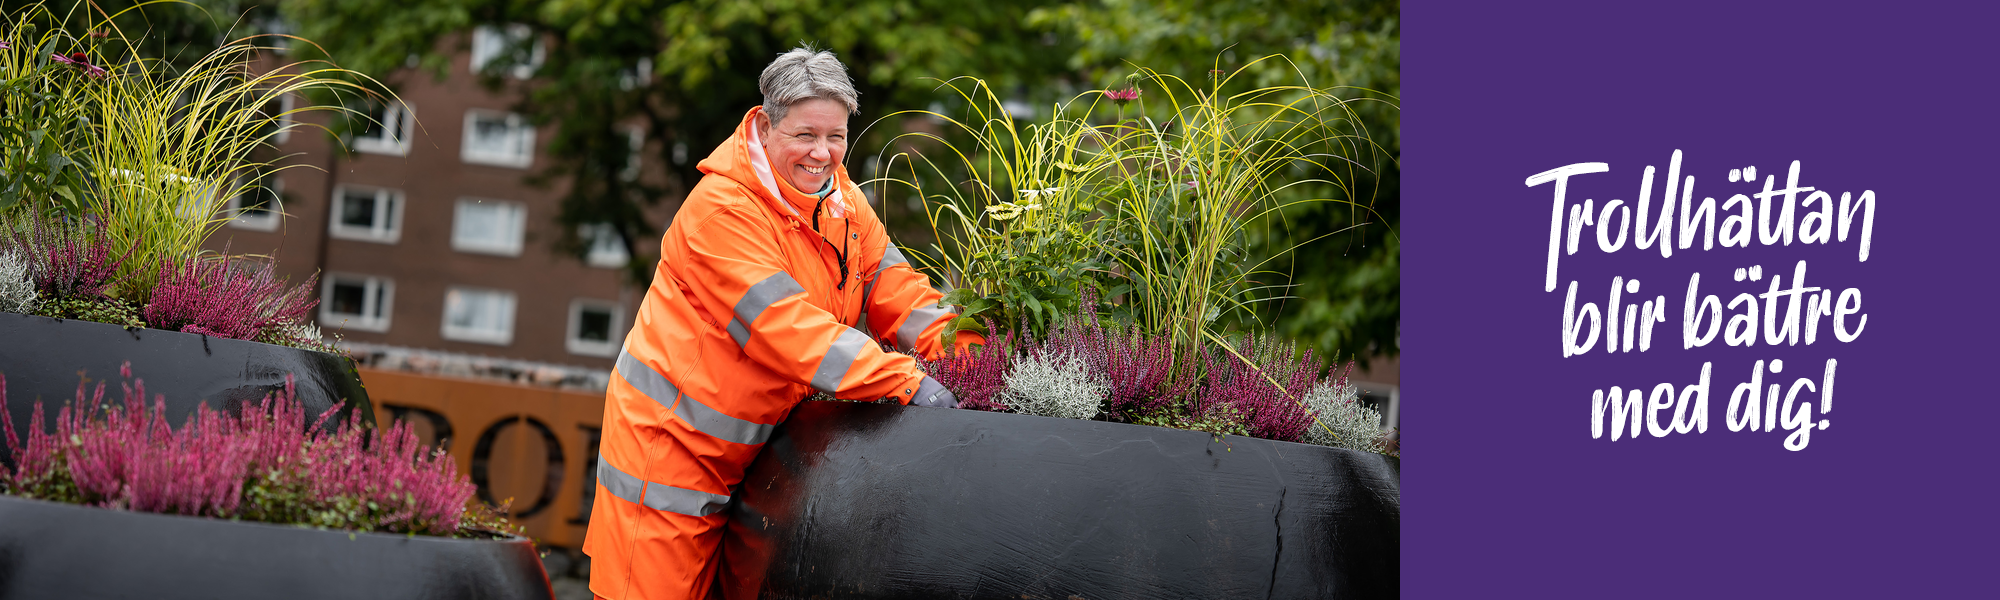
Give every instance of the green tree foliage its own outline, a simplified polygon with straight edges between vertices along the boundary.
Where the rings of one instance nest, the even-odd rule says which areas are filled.
[[[294,48],[295,60],[315,58],[321,48],[340,66],[381,78],[391,89],[415,76],[444,77],[452,58],[470,47],[466,32],[478,24],[525,24],[545,43],[544,62],[524,91],[519,110],[539,123],[556,125],[548,149],[553,159],[535,178],[569,183],[559,219],[566,226],[562,249],[581,256],[586,246],[574,225],[612,223],[634,257],[632,277],[644,282],[661,223],[647,219],[662,202],[680,196],[698,177],[695,164],[733,129],[744,110],[760,101],[755,79],[771,57],[804,41],[836,51],[854,71],[864,110],[850,122],[861,128],[896,110],[931,107],[954,110],[936,80],[971,74],[1032,107],[1043,107],[1086,90],[1119,87],[1138,65],[1196,80],[1213,68],[1229,72],[1259,57],[1279,53],[1290,60],[1259,63],[1246,74],[1252,87],[1305,79],[1316,86],[1340,86],[1381,155],[1365,166],[1353,204],[1304,203],[1287,212],[1288,229],[1251,234],[1255,251],[1267,256],[1304,243],[1280,268],[1293,271],[1291,300],[1265,305],[1267,323],[1323,351],[1393,355],[1398,351],[1399,295],[1400,6],[1398,0],[1124,0],[985,2],[926,0],[201,0],[179,4],[154,4],[119,21],[127,36],[148,40],[148,56],[192,56],[226,38],[285,29],[319,45]],[[631,181],[615,175],[626,170],[632,125],[642,129],[648,163],[668,168]],[[892,120],[850,148],[850,167],[863,179],[864,160],[900,131]],[[138,1],[103,0],[96,4],[111,13]],[[485,78],[495,88],[515,85],[495,71]]]
[[[575,237],[575,225],[612,223],[635,257],[647,257],[658,226],[646,220],[647,208],[685,192],[699,177],[695,163],[730,134],[746,109],[762,101],[755,80],[772,57],[805,41],[835,51],[853,68],[864,110],[851,121],[859,129],[897,107],[930,102],[931,76],[955,73],[999,73],[1001,79],[1019,86],[1059,67],[1068,49],[1019,23],[1034,3],[969,3],[938,0],[871,0],[860,2],[805,0],[726,1],[601,0],[293,0],[286,8],[300,35],[321,44],[341,66],[381,76],[413,63],[419,67],[400,76],[444,75],[448,59],[470,43],[460,33],[482,24],[526,24],[543,42],[545,59],[521,101],[520,111],[557,129],[548,147],[555,163],[536,175],[543,181],[571,181],[560,215],[567,250],[581,256],[587,241]],[[620,178],[630,152],[628,126],[643,130],[644,150],[670,169],[663,177]],[[631,272],[642,283],[651,273],[649,261],[636,260]],[[499,73],[488,73],[487,83],[496,87],[508,85]],[[863,139],[849,154],[858,157],[869,140]]]
[[[104,41],[114,53],[106,58],[117,58],[116,53],[131,52],[143,57],[165,59],[178,66],[186,66],[234,39],[280,31],[280,6],[285,0],[0,0],[0,9],[11,17],[41,5],[66,28],[73,31],[101,30],[111,34]]]

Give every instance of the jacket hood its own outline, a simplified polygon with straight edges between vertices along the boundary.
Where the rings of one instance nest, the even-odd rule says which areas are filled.
[[[797,189],[784,179],[775,177],[773,169],[758,137],[756,120],[763,108],[759,106],[750,109],[742,119],[733,135],[720,145],[713,153],[697,165],[702,173],[726,177],[755,192],[771,210],[796,223],[804,224],[819,199]],[[832,218],[843,218],[853,211],[846,203],[844,191],[852,185],[842,163],[835,170],[833,178],[834,190],[828,194],[824,209]]]

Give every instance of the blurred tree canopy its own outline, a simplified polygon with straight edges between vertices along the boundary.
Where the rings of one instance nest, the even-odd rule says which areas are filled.
[[[553,160],[534,176],[541,183],[566,182],[560,249],[581,257],[588,243],[575,235],[579,224],[611,223],[631,252],[636,282],[650,277],[659,224],[647,221],[648,210],[683,194],[698,177],[695,164],[732,131],[744,111],[761,101],[755,80],[772,57],[805,41],[834,51],[851,67],[861,94],[862,113],[851,120],[859,129],[892,112],[938,105],[937,79],[975,75],[1031,106],[1045,106],[1087,90],[1121,86],[1125,75],[1142,66],[1196,80],[1213,68],[1229,72],[1263,55],[1282,54],[1287,61],[1264,61],[1249,73],[1252,86],[1296,83],[1301,75],[1315,87],[1339,86],[1380,154],[1368,162],[1351,204],[1311,203],[1286,211],[1287,230],[1253,236],[1252,243],[1266,256],[1308,241],[1277,267],[1294,272],[1292,299],[1265,309],[1278,330],[1326,353],[1398,354],[1399,307],[1400,7],[1398,0],[1125,0],[990,2],[933,0],[196,0],[177,4],[152,4],[119,20],[127,37],[145,37],[144,52],[158,57],[195,56],[226,38],[271,32],[291,32],[318,45],[294,44],[295,60],[315,59],[322,50],[340,67],[374,75],[392,89],[416,76],[445,77],[453,57],[470,49],[466,32],[479,25],[523,24],[543,42],[543,60],[531,80],[521,85],[492,69],[481,77],[493,89],[520,86],[520,112],[555,131],[546,148]],[[633,125],[643,132],[644,150],[665,173],[634,180],[617,176],[627,168]],[[850,148],[850,157],[870,156],[895,132],[873,131]],[[109,14],[137,2],[104,0],[95,4]],[[524,46],[508,50],[521,58],[531,51]],[[4,0],[10,11],[25,1]]]

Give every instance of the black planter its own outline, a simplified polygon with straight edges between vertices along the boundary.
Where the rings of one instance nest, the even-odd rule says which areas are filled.
[[[1400,460],[1384,456],[1308,445],[1124,424],[874,404],[807,402],[792,413],[747,472],[725,541],[722,585],[733,597],[798,598],[1393,598],[1399,595]]]
[[[0,312],[0,373],[6,376],[8,409],[23,437],[36,399],[45,404],[45,426],[52,430],[58,409],[75,398],[79,378],[87,378],[93,392],[98,381],[108,382],[105,398],[113,403],[122,402],[120,366],[129,360],[133,377],[144,381],[149,406],[155,396],[163,395],[169,420],[177,426],[203,404],[233,413],[246,404],[254,406],[269,392],[283,388],[287,374],[294,376],[296,395],[312,418],[344,399],[349,409],[360,408],[363,421],[372,425],[375,417],[367,395],[348,357],[269,344],[154,329],[128,329],[115,325]]]
[[[289,526],[141,513],[44,502],[0,495],[0,569],[0,598],[140,598],[433,599],[549,599],[551,588],[531,541],[523,538],[476,540],[318,530]]]

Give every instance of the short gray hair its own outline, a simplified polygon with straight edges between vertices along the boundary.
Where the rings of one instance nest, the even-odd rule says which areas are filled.
[[[858,112],[857,92],[843,65],[831,51],[816,50],[807,44],[782,54],[763,71],[758,83],[764,99],[764,110],[774,125],[784,119],[791,105],[814,98],[822,98],[842,103],[852,114]]]

